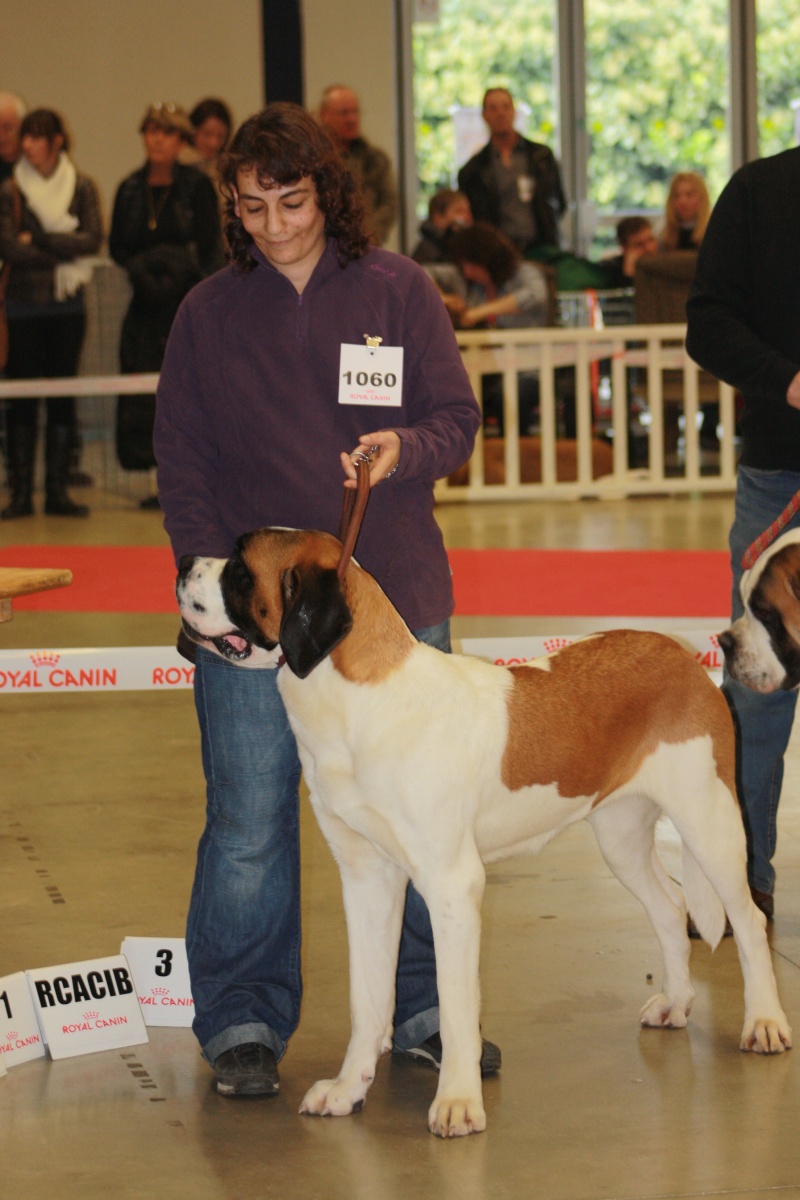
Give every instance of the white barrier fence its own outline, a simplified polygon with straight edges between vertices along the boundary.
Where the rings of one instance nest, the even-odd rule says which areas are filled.
[[[617,498],[646,493],[674,494],[733,491],[736,477],[736,419],[733,389],[706,376],[684,351],[684,325],[632,326],[605,328],[557,328],[470,332],[457,335],[475,394],[485,413],[469,469],[437,484],[436,499],[451,501],[545,499],[591,497]],[[158,375],[125,376],[106,374],[73,379],[0,381],[0,403],[22,397],[77,395],[83,435],[83,468],[94,476],[96,486],[115,496],[135,497],[153,491],[151,473],[123,471],[116,458],[114,435],[117,396],[153,393]]]
[[[612,498],[656,492],[663,494],[731,491],[736,487],[736,417],[733,389],[705,375],[684,349],[685,324],[601,327],[459,332],[457,337],[476,397],[484,410],[484,425],[478,436],[467,479],[463,473],[437,484],[438,500],[570,499],[587,496]],[[502,407],[499,432],[489,424],[488,403],[500,396]]]

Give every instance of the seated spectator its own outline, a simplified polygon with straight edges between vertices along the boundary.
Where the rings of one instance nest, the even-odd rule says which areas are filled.
[[[552,298],[543,267],[523,259],[517,247],[494,227],[485,223],[476,223],[455,233],[449,242],[454,264],[434,264],[426,267],[443,293],[446,305],[457,328],[495,327],[505,328],[545,326],[552,315]],[[482,378],[482,404],[486,437],[504,436],[503,378],[501,374],[488,374]],[[534,372],[522,370],[519,374],[519,433],[524,436],[535,429],[539,403],[538,375]]]
[[[711,212],[711,202],[705,182],[699,174],[692,172],[682,172],[672,176],[665,208],[665,222],[659,240],[659,249],[664,250],[698,250],[706,230]]]
[[[453,259],[466,283],[465,306],[458,319],[460,328],[471,328],[481,325],[491,325],[503,328],[546,325],[548,316],[549,298],[545,274],[537,264],[524,260],[515,245],[504,235],[487,223],[477,223],[457,232],[451,239],[450,247]]]
[[[643,255],[655,253],[658,249],[658,243],[649,220],[641,216],[628,216],[619,221],[616,228],[616,236],[622,253],[603,261],[609,272],[608,288],[633,288],[636,264]]]
[[[414,249],[411,256],[417,263],[424,264],[452,261],[449,244],[455,232],[472,224],[472,215],[468,199],[463,193],[452,189],[442,189],[434,194],[429,201],[428,218],[420,227],[420,240]]]

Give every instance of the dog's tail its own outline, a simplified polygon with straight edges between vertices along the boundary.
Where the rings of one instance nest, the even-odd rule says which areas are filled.
[[[690,916],[702,938],[715,950],[725,931],[726,916],[724,908],[716,892],[685,843],[682,843],[683,887]]]

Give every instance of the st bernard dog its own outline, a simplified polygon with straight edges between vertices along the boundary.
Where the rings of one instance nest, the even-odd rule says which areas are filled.
[[[796,689],[800,683],[800,530],[793,530],[782,535],[760,555],[751,569],[742,576],[739,590],[745,613],[718,637],[728,671],[732,677],[753,690],[763,693]]]
[[[463,655],[447,655],[417,642],[374,579],[353,561],[338,582],[339,541],[327,533],[265,528],[241,537],[231,560],[187,559],[181,564],[176,591],[187,636],[242,665],[286,659],[277,680],[297,741],[314,811],[340,868],[349,937],[352,1033],[340,1074],[310,1087],[300,1112],[342,1116],[362,1107],[381,1053],[390,1050],[396,965],[407,881],[411,878],[429,907],[435,940],[443,1054],[438,1089],[428,1115],[429,1129],[444,1138],[482,1131],[486,1124],[480,1077],[479,967],[480,913],[486,862],[538,849],[582,817],[590,821],[608,866],[643,904],[660,943],[664,968],[662,989],[645,1003],[639,1016],[643,1026],[685,1027],[694,995],[690,979],[686,903],[702,936],[714,947],[723,934],[726,911],[735,934],[744,978],[742,1049],[773,1055],[791,1047],[791,1031],[778,996],[764,925],[747,886],[745,837],[734,789],[734,732],[725,700],[690,653],[664,635],[622,630],[594,635],[529,665],[505,668]],[[667,875],[654,850],[654,827],[661,813],[670,817],[683,839],[683,894]]]

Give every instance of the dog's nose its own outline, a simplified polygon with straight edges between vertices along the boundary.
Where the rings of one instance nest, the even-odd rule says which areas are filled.
[[[735,646],[735,639],[730,630],[726,630],[718,635],[718,642],[722,650],[726,657],[733,653]]]

